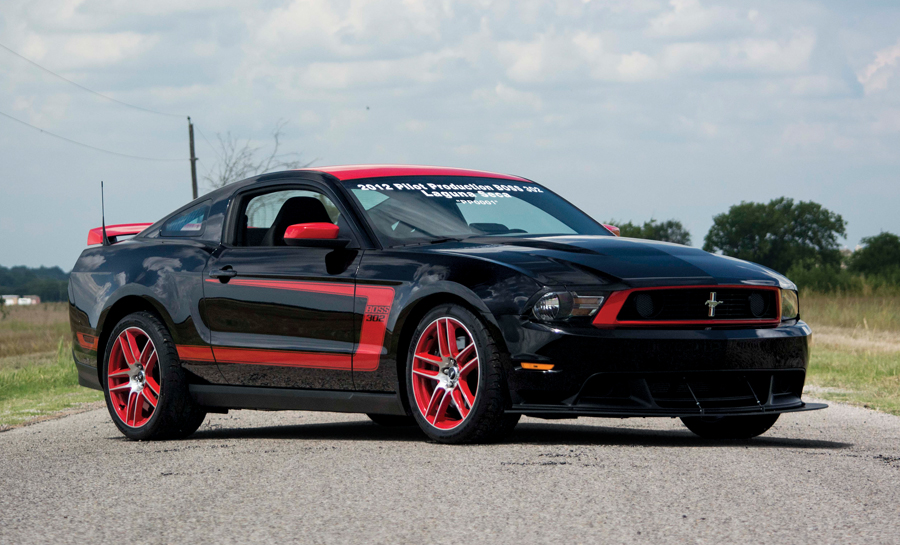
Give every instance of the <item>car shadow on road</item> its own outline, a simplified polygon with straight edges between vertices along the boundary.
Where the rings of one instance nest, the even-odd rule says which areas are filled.
[[[738,446],[748,448],[834,449],[850,448],[854,444],[829,440],[778,436],[779,429],[775,428],[770,435],[763,435],[757,438],[741,440],[712,440],[700,438],[686,429],[667,430],[624,428],[612,426],[548,423],[523,423],[516,427],[513,434],[505,441],[522,444],[548,444],[630,446],[641,447],[717,447]]]
[[[687,430],[665,430],[641,429],[553,422],[541,423],[520,423],[511,435],[499,444],[568,445],[595,445],[649,447],[718,447],[737,446],[749,448],[828,449],[843,449],[853,447],[852,443],[816,439],[779,436],[777,427],[771,436],[764,435],[750,440],[707,440],[697,437]],[[385,427],[369,422],[337,422],[294,425],[245,428],[231,427],[202,428],[191,436],[190,440],[253,439],[269,439],[406,442],[427,440],[424,435],[417,427]]]

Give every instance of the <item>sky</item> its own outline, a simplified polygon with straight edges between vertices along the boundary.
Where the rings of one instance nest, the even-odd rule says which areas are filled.
[[[848,221],[846,246],[854,248],[863,237],[900,229],[900,4],[894,1],[561,0],[557,1],[335,0],[153,0],[3,0],[0,6],[0,44],[69,80],[117,100],[159,113],[123,106],[63,81],[0,48],[0,112],[60,136],[132,158],[80,147],[0,116],[0,265],[57,266],[69,271],[86,244],[87,231],[100,224],[100,180],[105,180],[107,223],[153,222],[191,199],[187,115],[195,122],[200,177],[217,167],[217,136],[229,134],[262,147],[271,146],[271,130],[283,120],[282,149],[315,164],[404,163],[465,167],[521,175],[544,184],[601,221],[681,220],[700,247],[715,215],[742,201],[766,202],[781,196],[820,203]]]

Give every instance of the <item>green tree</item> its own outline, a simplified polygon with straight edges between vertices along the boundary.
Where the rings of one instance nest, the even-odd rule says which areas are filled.
[[[841,259],[837,239],[846,236],[846,223],[841,216],[813,202],[795,202],[791,199],[783,197],[764,203],[743,202],[730,208],[728,212],[715,216],[713,225],[705,238],[703,249],[758,263],[780,272],[786,272],[796,263],[813,263],[826,266],[838,266]]]
[[[853,253],[850,259],[849,270],[867,275],[882,275],[897,270],[900,266],[900,237],[892,233],[883,232],[878,235],[861,239],[863,247]]]
[[[618,223],[614,220],[608,223],[611,225],[616,225],[620,230],[620,235],[624,237],[648,239],[687,245],[691,245],[691,235],[684,227],[682,223],[676,220],[659,221],[652,219],[639,226],[629,222]]]

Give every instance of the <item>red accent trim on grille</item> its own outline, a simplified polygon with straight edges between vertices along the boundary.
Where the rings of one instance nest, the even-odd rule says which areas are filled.
[[[599,328],[681,326],[729,326],[742,325],[763,326],[778,325],[781,320],[781,303],[780,294],[776,294],[777,318],[773,319],[730,320],[726,319],[712,320],[631,320],[621,321],[617,319],[618,315],[629,296],[635,292],[658,290],[691,289],[746,289],[779,291],[779,288],[770,286],[738,285],[695,285],[691,286],[664,286],[632,289],[612,292],[591,324]]]
[[[384,338],[388,319],[394,299],[394,289],[386,286],[359,285],[355,286],[351,283],[335,283],[239,278],[233,278],[226,285],[231,286],[257,287],[349,296],[362,297],[367,300],[362,320],[359,342],[352,357],[352,365],[350,355],[288,351],[274,351],[251,349],[237,349],[218,347],[212,347],[216,360],[225,363],[239,363],[321,368],[326,369],[344,369],[369,372],[377,370],[384,347]],[[268,361],[276,361],[279,363],[268,363],[253,360],[250,356],[262,356],[255,352],[264,352]],[[208,279],[205,281],[219,283],[217,279]],[[346,358],[346,362],[338,361],[338,358]]]
[[[211,347],[207,346],[200,346],[178,345],[176,348],[180,360],[194,361],[213,362],[215,361]]]
[[[108,238],[130,235],[137,235],[152,225],[152,223],[134,223],[132,224],[126,224],[110,225],[106,226],[106,231]],[[88,246],[103,243],[103,227],[97,227],[89,231],[87,242]]]
[[[98,346],[99,339],[95,336],[85,334],[81,333],[76,333],[77,340],[80,346],[85,349],[94,351],[97,350]]]

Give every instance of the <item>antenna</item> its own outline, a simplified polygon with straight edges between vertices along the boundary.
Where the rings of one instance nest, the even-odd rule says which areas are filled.
[[[102,246],[109,246],[110,242],[106,232],[105,219],[105,212],[104,189],[104,183],[101,179],[101,205],[102,227]]]

